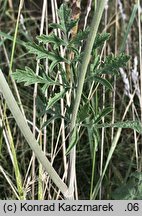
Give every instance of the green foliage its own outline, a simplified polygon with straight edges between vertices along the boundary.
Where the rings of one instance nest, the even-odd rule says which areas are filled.
[[[107,107],[105,108],[95,116],[93,117],[95,117],[94,124],[98,124],[102,119],[102,118],[106,116],[111,112],[112,112],[112,108],[111,107]]]
[[[51,64],[49,68],[49,71],[53,71],[54,67],[59,63],[64,61],[67,62],[68,62],[67,60],[61,57],[62,56],[57,53],[59,52],[55,52],[51,51],[53,52],[47,51],[48,50],[43,47],[43,46],[39,44],[40,45],[33,43],[28,43],[27,42],[26,47],[29,51],[29,53],[31,53],[37,55],[37,59],[42,59],[49,58],[47,59],[51,60]]]
[[[88,35],[90,30],[88,29],[90,28],[87,28],[83,31],[80,30],[76,36],[72,39],[71,40],[69,44],[70,47],[72,45],[75,46],[81,45],[81,43],[84,39],[85,41]]]
[[[136,173],[132,173],[128,181],[126,182],[128,183],[125,183],[119,186],[112,194],[112,198],[116,200],[141,200],[142,198],[142,173],[138,172],[134,172]]]
[[[120,128],[129,128],[135,130],[139,133],[141,134],[142,132],[142,125],[140,121],[126,121],[124,122],[117,122],[113,124],[110,123],[98,124],[95,125],[96,128],[105,128],[109,127]]]
[[[82,106],[80,106],[80,111],[79,109],[78,117],[80,122],[84,121],[89,115],[89,109],[90,111],[89,106],[89,104],[87,103]]]
[[[64,32],[64,33],[68,34],[71,29],[76,25],[77,21],[72,19],[71,14],[71,9],[69,8],[68,7],[66,4],[62,4],[59,10],[58,9],[58,13],[60,20],[60,27]]]
[[[93,48],[95,49],[105,44],[103,43],[108,40],[109,40],[109,39],[111,35],[110,34],[105,32],[106,33],[98,34],[97,35],[94,43],[94,47]]]
[[[59,18],[60,22],[59,24],[55,23],[50,24],[49,26],[54,29],[59,29],[63,32],[66,39],[67,39],[69,31],[77,24],[78,20],[73,20],[71,16],[71,9],[69,8],[68,7],[66,4],[62,4],[58,11]]]
[[[25,70],[17,69],[16,68],[16,72],[12,74],[12,77],[16,80],[17,80],[18,83],[22,82],[26,83],[24,85],[26,86],[31,85],[37,83],[49,85],[59,85],[59,83],[54,81],[55,80],[52,80],[49,76],[43,77],[40,76],[35,74],[35,73],[31,68],[27,67],[25,67]]]
[[[71,15],[71,11],[66,4],[63,4],[58,11],[59,19],[59,24],[53,23],[49,27],[56,29],[60,29],[62,33],[60,38],[53,30],[49,35],[42,35],[37,37],[39,44],[33,42],[27,43],[25,45],[29,52],[35,55],[37,59],[48,59],[49,63],[49,68],[48,75],[42,72],[37,76],[33,70],[28,67],[25,67],[25,70],[17,69],[15,73],[13,73],[13,78],[19,82],[24,82],[26,86],[37,83],[41,84],[43,94],[47,88],[51,85],[59,85],[59,82],[54,82],[56,74],[60,69],[63,82],[64,89],[60,92],[55,94],[54,96],[50,96],[47,104],[38,105],[43,107],[41,109],[43,115],[56,106],[56,103],[65,96],[65,94],[69,88],[73,88],[69,84],[67,79],[66,72],[63,68],[61,63],[63,62],[70,65],[70,73],[74,72],[72,75],[72,80],[74,83],[73,87],[77,86],[77,79],[75,79],[76,74],[76,63],[81,62],[82,58],[82,53],[79,52],[79,47],[83,45],[89,33],[89,28],[83,31],[80,30],[74,38],[69,38],[69,33],[78,21],[72,20]],[[92,54],[89,75],[86,79],[86,82],[91,82],[95,81],[96,84],[100,83],[104,86],[109,90],[112,90],[112,85],[108,79],[103,78],[103,74],[109,74],[113,75],[117,73],[120,67],[124,67],[130,58],[130,57],[122,53],[117,56],[115,56],[112,54],[108,56],[104,59],[104,62],[100,62],[100,55],[96,56],[96,55],[93,49]],[[97,124],[113,110],[109,107],[96,114],[93,110],[93,108],[88,101],[85,104],[81,106],[78,115],[78,123],[82,122],[89,117],[94,128],[109,127],[131,128],[141,133],[141,125],[137,122],[128,121],[126,122],[118,122],[113,124],[107,123],[101,124]],[[110,33],[103,33],[97,35],[94,43],[94,49],[101,47],[110,37]],[[77,142],[76,133],[77,135],[77,129],[76,132],[73,132],[74,142],[70,143],[67,152],[68,154],[71,149]],[[53,119],[62,118],[62,116],[58,113],[54,113],[52,117],[44,124],[44,126],[48,125]],[[60,46],[63,46],[66,50],[65,57],[61,56],[60,50]],[[70,60],[68,56],[71,51],[74,53],[74,58]],[[48,51],[47,46],[50,45],[50,49]],[[52,73],[54,80],[50,77]]]
[[[56,29],[60,29],[61,32],[60,37],[54,30],[48,35],[43,34],[37,37],[38,43],[32,42],[24,44],[30,54],[34,54],[38,60],[42,60],[41,65],[47,58],[48,60],[49,67],[46,75],[45,72],[45,64],[43,64],[38,75],[31,68],[27,67],[23,70],[18,68],[14,74],[13,72],[13,78],[18,82],[24,82],[26,86],[38,83],[42,94],[41,98],[38,96],[36,103],[37,103],[38,117],[40,117],[46,114],[48,115],[47,121],[43,123],[42,128],[46,127],[55,120],[65,118],[66,127],[70,125],[70,117],[72,114],[72,107],[65,106],[67,110],[65,116],[61,115],[59,107],[59,101],[65,97],[67,91],[70,90],[72,99],[80,78],[77,72],[82,60],[84,43],[85,43],[90,31],[88,27],[85,31],[79,30],[75,37],[70,37],[70,33],[73,27],[77,24],[78,20],[72,20],[71,11],[66,4],[63,4],[58,11],[59,19],[59,24],[55,23],[50,24],[50,28]],[[70,132],[69,144],[65,154],[68,155],[72,149],[77,143],[79,139],[79,126],[83,126],[87,127],[89,143],[90,143],[91,157],[93,159],[98,148],[100,140],[99,133],[99,128],[105,128],[109,127],[120,128],[130,128],[137,131],[138,133],[142,133],[142,127],[140,121],[130,121],[111,123],[101,123],[102,119],[107,116],[112,112],[112,108],[108,107],[101,109],[95,110],[92,104],[85,95],[83,91],[84,99],[82,96],[81,104],[79,109],[76,127]],[[110,33],[97,34],[91,55],[90,64],[88,68],[88,74],[85,81],[86,85],[91,85],[94,81],[95,87],[99,84],[103,85],[109,91],[113,90],[112,84],[105,75],[117,75],[120,67],[125,67],[130,57],[122,53],[116,56],[112,54],[100,61],[100,56],[96,54],[96,49],[101,48],[110,37]],[[48,94],[48,101],[44,96],[45,91],[51,86],[54,86],[55,91]],[[71,82],[67,79],[66,65],[68,65],[70,69]],[[61,84],[58,80],[57,75],[59,71],[63,82]],[[61,45],[64,49],[65,53],[63,57],[60,51]],[[126,185],[119,188],[119,190],[125,190]],[[119,198],[116,191],[113,197]],[[127,198],[133,196],[128,196],[134,192],[130,191]],[[63,86],[62,90],[58,87],[59,85]],[[69,58],[71,53],[72,53],[73,58]],[[80,46],[82,50],[80,53]]]
[[[64,88],[63,91],[60,92],[55,94],[55,96],[51,98],[49,98],[49,103],[48,101],[47,109],[49,109],[58,101],[62,98],[64,97],[66,91],[65,90]]]
[[[113,54],[111,54],[105,58],[104,63],[103,61],[100,65],[99,59],[100,59],[98,55],[94,62],[95,63],[91,64],[91,73],[92,73],[90,77],[87,77],[87,79],[91,79],[94,78],[95,80],[94,76],[99,75],[106,74],[117,75],[120,67],[125,67],[127,62],[128,62],[130,58],[131,57],[123,53],[120,54],[115,57]]]
[[[112,85],[108,79],[102,77],[103,74],[118,75],[119,68],[122,67],[126,66],[126,64],[130,58],[129,56],[124,54],[125,53],[122,53],[117,56],[116,57],[112,54],[106,57],[106,58],[103,63],[100,64],[99,60],[100,60],[99,56],[98,55],[92,64],[91,63],[90,69],[91,75],[87,76],[87,77],[85,81],[86,82],[94,80],[97,83],[99,83],[106,87],[107,89],[112,90]],[[93,59],[95,58],[93,57],[92,57]]]
[[[51,56],[50,56],[48,51],[46,49],[39,45],[38,44],[29,42],[29,43],[26,44],[26,48],[28,49],[29,53],[35,54],[37,57],[37,59],[43,59],[48,57],[49,59],[53,60],[53,56],[51,53]]]
[[[102,84],[102,85],[111,90],[113,89],[111,88],[113,88],[111,83],[107,80],[103,78],[96,75],[94,77],[95,82]]]
[[[68,44],[64,41],[66,40],[63,40],[58,37],[53,33],[51,33],[51,34],[47,36],[47,35],[42,34],[42,35],[37,37],[38,41],[44,43],[42,44],[47,44],[48,46],[48,43],[53,44],[53,48],[54,50],[60,47],[61,46],[65,46]]]
[[[36,75],[33,70],[28,67],[25,67],[25,70],[17,69],[15,73],[12,74],[13,78],[16,80],[17,80],[18,83],[23,82],[25,82],[25,86],[26,86],[36,83],[43,83],[44,81],[42,77]]]
[[[38,59],[48,59],[50,64],[49,70],[49,74],[60,69],[62,78],[67,85],[68,81],[62,66],[61,62],[65,62],[71,66],[70,72],[74,71],[74,66],[82,57],[82,53],[80,54],[78,49],[82,42],[86,39],[89,32],[89,28],[84,31],[79,31],[77,35],[73,39],[69,37],[69,33],[76,24],[78,22],[71,19],[71,11],[66,4],[63,4],[58,11],[60,22],[59,24],[54,23],[49,26],[55,28],[59,28],[63,33],[61,38],[53,32],[51,34],[38,36],[37,38],[40,43],[38,44],[30,42],[26,44],[26,48],[28,49],[29,53],[35,54]],[[107,56],[103,63],[99,63],[99,56],[94,56],[94,53],[92,51],[92,59],[95,59],[90,68],[92,74],[86,78],[86,82],[91,82],[94,80],[96,84],[100,83],[108,89],[112,91],[112,84],[101,75],[103,74],[116,74],[120,67],[126,66],[126,64],[130,57],[122,53],[117,56],[111,55]],[[25,67],[25,70],[17,69],[15,73],[13,73],[13,78],[19,82],[23,82],[27,85],[35,84],[36,83],[43,84],[42,89],[43,93],[51,85],[59,85],[59,83],[54,81],[51,77],[42,73],[42,76],[36,75],[34,71],[28,67]],[[101,121],[101,119],[112,111],[111,107],[104,110],[96,116],[94,116],[93,124],[98,128],[103,127],[115,127],[130,128],[134,129],[139,132],[141,132],[141,128],[139,122],[129,122],[131,121],[124,122],[120,122],[113,124],[106,123],[98,125],[96,124]],[[62,98],[63,98],[67,90],[64,84],[64,90],[54,95],[49,97],[49,100],[44,111],[45,112],[50,109]],[[84,104],[86,105],[81,106],[78,114],[78,118],[79,122],[83,121],[89,116],[90,108],[89,103]],[[103,34],[98,34],[94,43],[94,49],[95,49],[101,46],[110,38],[110,34],[106,33],[101,33]],[[66,54],[63,58],[60,53],[60,46],[66,47]],[[70,60],[68,58],[68,52],[69,54],[71,49],[74,53],[74,59]],[[50,52],[46,46],[50,44],[51,48]],[[77,84],[77,80],[73,78],[76,83],[73,83],[75,87]],[[60,115],[55,116],[54,114],[54,118]],[[96,115],[95,113],[92,115]]]
[[[106,58],[103,64],[101,64],[100,71],[99,73],[104,74],[114,74],[112,73],[116,74],[116,72],[120,69],[118,68],[126,66],[126,64],[130,58],[130,56],[126,55],[123,53],[122,53],[117,56],[116,57],[112,54],[106,57]]]
[[[69,31],[76,25],[76,21],[71,20],[71,11],[66,4],[63,4],[58,11],[60,20],[60,24],[53,24],[50,26],[59,28],[63,33],[62,38],[61,38],[53,32],[51,34],[38,36],[37,38],[40,43],[38,44],[30,42],[25,44],[26,48],[28,49],[29,53],[36,55],[37,59],[45,59],[47,58],[50,64],[49,72],[52,72],[57,68],[63,71],[61,63],[64,62],[71,65],[70,72],[74,71],[74,66],[77,62],[81,62],[82,57],[82,53],[79,53],[78,49],[82,42],[86,40],[89,31],[88,27],[85,31],[79,31],[77,35],[73,39],[68,37],[69,35]],[[104,64],[100,64],[99,69],[95,69],[99,62],[98,63],[99,58],[96,56],[97,61],[93,64],[93,70],[95,70],[90,77],[89,76],[86,81],[94,79],[98,84],[98,82],[105,86],[109,89],[112,89],[112,84],[107,80],[97,75],[100,75],[106,73],[114,74],[112,73],[120,68],[118,67],[125,65],[129,58],[126,55],[122,54],[116,58],[112,55],[108,56],[105,61]],[[46,80],[45,82],[43,77],[34,75],[34,73],[29,67],[24,70],[16,70],[13,76],[18,82],[26,82],[25,86],[36,83],[47,83],[43,87],[43,93],[50,84],[58,84],[51,80],[48,76],[49,85]],[[94,44],[94,48],[96,48],[103,45],[104,42],[109,39],[110,35],[111,34],[106,33],[98,34]],[[60,46],[66,47],[66,51],[67,55],[64,57],[61,56],[60,51]],[[74,53],[74,58],[70,61],[68,58],[68,54],[72,50]],[[65,83],[67,83],[67,77],[62,72],[62,77]],[[46,47],[49,43],[51,47],[51,52]],[[25,77],[24,75],[25,72]]]

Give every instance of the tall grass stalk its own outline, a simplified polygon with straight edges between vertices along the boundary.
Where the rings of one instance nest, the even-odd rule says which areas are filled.
[[[17,187],[19,195],[19,199],[25,199],[25,194],[22,183],[22,179],[18,163],[16,150],[14,144],[12,133],[9,124],[8,119],[6,115],[6,105],[5,103],[4,117],[5,126],[7,130],[7,134],[8,140],[10,147],[11,155],[11,159],[13,164],[16,180]],[[9,64],[9,76],[12,72],[12,70],[14,55],[15,49],[17,36],[18,30],[19,21],[20,15],[22,8],[23,4],[23,0],[21,0],[19,6],[18,15],[16,24],[15,31],[13,39],[13,43],[11,57]],[[24,112],[21,101],[17,87],[15,81],[12,79],[11,79],[17,96],[19,101],[22,112],[24,113]],[[8,60],[9,62],[9,59]]]
[[[38,89],[38,85],[36,82],[34,86],[33,99],[33,134],[35,138],[36,134],[36,115],[37,111],[36,106],[36,101],[38,92],[37,87]],[[47,2],[48,1],[44,0],[43,3],[41,19],[40,26],[40,35],[44,34],[43,33],[44,27],[44,23],[46,14]],[[33,182],[32,187],[32,199],[34,199],[35,195],[35,168],[36,170],[35,165],[35,155],[33,151],[32,171],[32,178]],[[43,193],[42,192],[42,183],[41,179],[42,173],[42,168],[40,164],[39,167],[39,178],[38,185],[39,183],[38,187],[39,191],[38,189],[38,197],[42,199],[41,197]],[[37,60],[36,67],[36,75],[40,74],[39,73],[39,68],[40,60]],[[42,149],[42,144],[41,147]]]
[[[6,173],[6,172],[0,164],[0,171],[4,176],[10,187],[11,188],[12,188],[13,193],[18,200],[22,199],[21,198],[17,192],[16,189],[15,185],[13,183],[9,177],[8,173]],[[18,192],[19,192],[19,191],[18,190]]]
[[[7,83],[1,70],[0,71],[0,78],[1,76],[0,88],[1,92],[2,92],[7,104],[17,123],[17,124],[31,148],[34,152],[37,157],[54,182],[65,196],[67,195],[68,197],[68,189],[67,187],[60,178],[56,172],[53,168],[48,160],[42,151],[41,148],[36,140],[28,126],[26,121],[17,104],[9,87]]]
[[[9,67],[9,75],[13,74],[12,73],[12,71],[14,56],[15,50],[17,38],[19,24],[20,16],[23,6],[24,2],[24,0],[20,0],[18,11],[18,13],[16,23],[14,35],[13,40],[12,50],[11,55]],[[24,115],[24,111],[21,101],[20,96],[18,91],[17,86],[15,82],[16,81],[11,78],[12,83],[14,87],[16,94],[17,97],[20,105],[20,107]]]

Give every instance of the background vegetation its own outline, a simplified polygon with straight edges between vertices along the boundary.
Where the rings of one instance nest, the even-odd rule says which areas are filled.
[[[133,122],[142,122],[142,57],[141,42],[142,2],[135,0],[126,1],[122,0],[109,0],[106,4],[98,33],[110,33],[110,37],[106,38],[101,45],[92,52],[89,66],[89,70],[97,65],[97,58],[103,69],[106,57],[113,53],[114,58],[124,52],[130,59],[127,64],[117,65],[117,69],[118,73],[112,73],[113,67],[109,73],[105,73],[101,76],[102,80],[86,83],[85,84],[78,116],[80,122],[85,125],[89,124],[91,115],[98,120],[101,126],[97,128],[93,125],[84,127],[79,125],[78,129],[78,136],[75,137],[77,143],[76,148],[76,166],[75,199],[142,199],[142,138],[137,127]],[[47,35],[52,33],[54,28],[49,27],[49,24],[57,22],[58,18],[57,10],[64,1],[59,0],[47,1],[24,1],[22,6],[18,0],[0,0],[0,67],[7,80],[10,87],[22,112],[26,118],[28,125],[41,146],[46,156],[64,182],[67,183],[68,157],[66,150],[70,144],[69,137],[70,133],[68,120],[72,112],[73,99],[67,96],[57,98],[59,99],[53,107],[45,113],[45,106],[47,106],[49,99],[62,90],[61,86],[50,86],[46,92],[42,92],[39,84],[35,83],[25,87],[22,83],[16,83],[14,79],[9,75],[19,69],[25,70],[25,66],[31,68],[37,75],[41,74],[40,70],[47,72],[51,62],[47,60],[39,59],[25,47],[24,42],[34,42],[38,43],[37,36],[44,34]],[[1,92],[0,97],[0,199],[63,199],[63,195],[37,160],[20,131],[11,113],[6,104]],[[72,12],[73,19],[79,19],[79,23],[70,33],[70,37],[90,25],[93,16],[93,12],[97,7],[99,1],[95,0],[83,0],[81,1],[70,1],[67,3]],[[50,78],[55,78],[59,68],[56,68]],[[70,66],[67,62],[66,68],[66,72],[72,73]],[[46,47],[50,52],[53,48],[50,45]],[[67,57],[71,58],[72,53],[66,53]],[[70,82],[70,74],[66,74],[67,78]],[[83,53],[85,41],[81,48]],[[64,55],[64,49],[59,51]],[[63,116],[66,111],[65,119],[60,117]],[[111,149],[113,143],[114,151]],[[72,98],[76,93],[72,93]],[[77,7],[73,6],[76,2]],[[126,124],[122,124],[124,120]]]

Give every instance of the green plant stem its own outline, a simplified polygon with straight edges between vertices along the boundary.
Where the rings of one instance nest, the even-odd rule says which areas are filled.
[[[64,195],[65,197],[67,196],[68,198],[68,188],[64,182],[61,179],[48,160],[45,155],[35,138],[28,126],[24,116],[23,115],[20,110],[10,89],[7,83],[1,70],[0,71],[0,90],[2,93],[10,110],[18,125],[21,131],[29,145],[34,152],[36,156],[47,172],[55,184],[61,191]]]
[[[96,155],[96,148],[94,147],[93,151],[93,155],[92,166],[92,170],[91,183],[90,194],[90,198],[91,198],[93,190],[94,181],[95,173],[95,169]]]
[[[70,131],[72,132],[75,127],[76,123],[77,115],[80,103],[82,93],[83,89],[84,82],[87,70],[91,55],[91,53],[98,29],[100,22],[105,6],[106,0],[100,0],[97,6],[97,8],[94,12],[94,14],[91,25],[90,32],[89,36],[88,37],[85,49],[83,58],[82,63],[79,69],[78,82],[77,90],[72,114],[71,121]],[[74,191],[75,173],[75,165],[76,151],[76,147],[75,147],[71,150],[70,154],[70,158],[69,177],[70,175],[69,181],[69,185],[70,199],[74,199],[74,195],[73,197]],[[74,137],[71,134],[70,141],[71,142]]]

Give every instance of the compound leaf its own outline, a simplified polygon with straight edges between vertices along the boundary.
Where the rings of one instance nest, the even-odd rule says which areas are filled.
[[[122,67],[126,66],[126,64],[130,58],[130,56],[126,55],[123,53],[121,53],[121,54],[115,57],[113,54],[111,54],[107,57],[106,58],[104,63],[102,64],[101,71],[102,74],[109,74],[107,73],[113,74],[113,72],[118,71],[119,68]]]
[[[44,34],[40,36],[37,37],[38,41],[44,43],[45,44],[50,43],[54,45],[53,48],[55,49],[59,48],[62,44],[62,46],[66,46],[67,45],[65,41],[66,40],[63,40],[58,37],[53,33],[49,35],[44,35]]]
[[[13,73],[12,76],[18,83],[22,82],[26,82],[25,83],[24,85],[26,86],[37,83],[45,83],[45,81],[41,76],[37,76],[34,71],[30,68],[29,67],[25,67],[25,70],[17,69],[16,72]]]
[[[59,83],[54,81],[55,80],[53,80],[47,75],[43,78],[42,76],[36,75],[34,71],[30,68],[29,67],[25,67],[25,70],[20,69],[16,69],[16,72],[13,73],[12,76],[17,82],[17,83],[24,82],[26,83],[24,85],[26,86],[31,85],[37,83],[45,84],[49,86],[50,85],[59,85]]]

